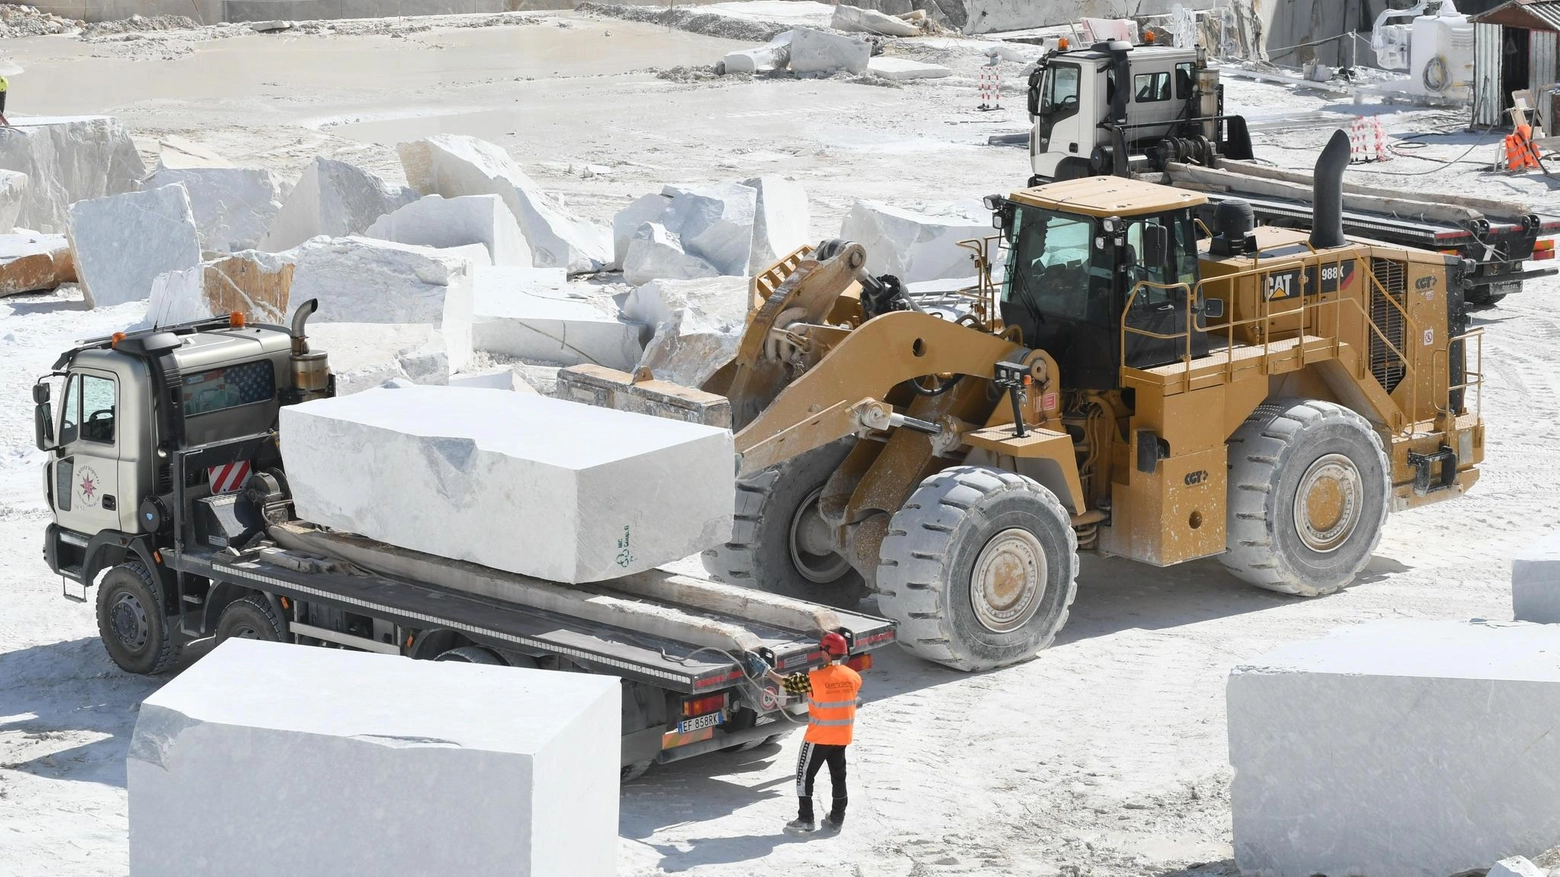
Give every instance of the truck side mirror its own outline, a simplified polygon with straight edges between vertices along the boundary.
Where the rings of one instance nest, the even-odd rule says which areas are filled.
[[[55,440],[53,429],[52,406],[46,399],[48,393],[44,393],[45,400],[35,404],[35,444],[39,451],[48,451],[55,448]],[[38,395],[35,390],[35,397]]]
[[[32,391],[33,401],[37,404],[43,404],[49,402],[51,397],[51,390],[50,385],[41,380],[33,386]]]

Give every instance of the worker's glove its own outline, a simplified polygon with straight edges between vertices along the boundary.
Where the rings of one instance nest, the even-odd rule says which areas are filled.
[[[749,652],[744,654],[742,661],[744,668],[750,677],[761,677],[767,673],[771,668],[765,659],[756,653]]]

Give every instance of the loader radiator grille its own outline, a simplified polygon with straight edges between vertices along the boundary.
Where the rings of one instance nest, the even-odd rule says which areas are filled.
[[[1380,285],[1398,306],[1387,300],[1380,289],[1370,287],[1370,308],[1371,318],[1380,335],[1372,331],[1370,339],[1370,359],[1372,372],[1379,384],[1390,394],[1402,380],[1406,370],[1406,364],[1396,351],[1404,350],[1405,319],[1399,306],[1406,308],[1407,267],[1405,263],[1388,259],[1372,258],[1372,271]]]

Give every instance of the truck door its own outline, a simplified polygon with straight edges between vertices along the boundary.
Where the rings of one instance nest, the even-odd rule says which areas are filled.
[[[1036,121],[1031,142],[1033,171],[1037,175],[1048,179],[1059,180],[1088,175],[1087,162],[1096,144],[1099,109],[1094,105],[1096,101],[1094,66],[1089,64],[1087,71],[1075,62],[1054,61],[1045,69],[1032,102]]]
[[[93,370],[72,370],[67,379],[59,417],[57,455],[50,465],[56,520],[62,527],[90,535],[106,530],[120,530],[119,461],[119,444],[122,439],[118,425],[119,404],[117,379],[112,372]]]

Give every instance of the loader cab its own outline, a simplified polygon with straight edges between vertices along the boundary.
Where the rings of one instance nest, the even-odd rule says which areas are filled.
[[[1187,352],[1186,333],[1190,327],[1193,357],[1207,354],[1207,335],[1195,322],[1188,328],[1186,295],[1197,286],[1199,272],[1193,210],[1206,199],[1199,195],[1141,181],[1111,177],[1091,177],[1027,189],[1008,199],[990,198],[1008,255],[999,304],[1004,324],[1020,328],[1025,346],[1045,350],[1058,362],[1067,388],[1107,390],[1120,388],[1121,365],[1145,369],[1179,360]],[[1123,324],[1139,332],[1123,333]]]

